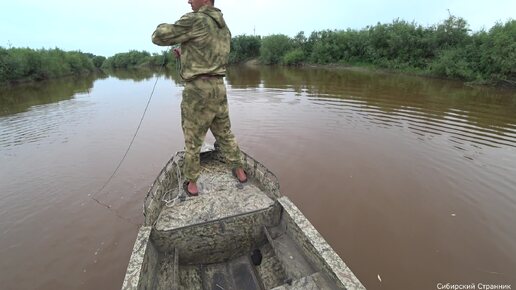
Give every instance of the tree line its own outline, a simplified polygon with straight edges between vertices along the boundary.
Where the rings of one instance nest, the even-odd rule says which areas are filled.
[[[53,49],[44,49],[36,50],[28,48],[14,48],[6,49],[0,46],[0,83],[4,83],[22,81],[35,81],[55,78],[70,75],[74,75],[91,72],[100,67],[104,62],[106,58],[102,56],[96,56],[92,54],[73,51],[68,52],[57,48]]]
[[[302,31],[292,38],[279,34],[259,38],[261,44],[257,55],[264,64],[299,65],[304,64],[339,64],[359,66],[369,66],[400,71],[419,73],[432,76],[457,79],[467,81],[504,83],[516,86],[516,20],[510,20],[504,23],[498,23],[490,29],[472,33],[464,19],[450,15],[450,17],[439,24],[427,27],[411,22],[396,20],[389,24],[378,24],[359,30],[328,30],[314,32],[307,38]],[[250,37],[239,39],[244,43],[252,40]],[[242,47],[241,43],[236,43],[235,47]]]
[[[293,37],[281,34],[262,36],[239,35],[232,38],[229,62],[233,64],[244,62],[250,59],[258,59],[262,64],[296,66],[308,64],[336,64],[372,67],[484,83],[502,83],[516,86],[516,19],[496,24],[491,28],[472,33],[467,22],[462,18],[451,15],[439,24],[426,27],[397,19],[387,24],[380,23],[358,30],[332,30],[314,31],[307,37],[302,31]],[[7,49],[0,47],[0,83],[24,80],[39,80],[103,69],[168,66],[173,67],[178,64],[171,52],[153,53],[133,50],[125,53],[119,53],[108,58],[80,52],[66,52],[59,49],[49,49],[34,50],[27,48],[13,48]]]
[[[106,70],[122,68],[135,68],[160,66],[164,64],[170,66],[176,65],[176,61],[172,54],[167,52],[150,54],[149,52],[132,50],[125,53],[119,53],[108,58],[78,51],[64,51],[58,48],[50,49],[12,48],[7,49],[0,46],[0,84],[53,79],[60,77],[72,75],[77,75],[94,72],[100,70]]]

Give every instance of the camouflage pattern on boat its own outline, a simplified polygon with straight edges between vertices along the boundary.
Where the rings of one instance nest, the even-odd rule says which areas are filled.
[[[366,289],[358,279],[300,211],[287,197],[281,195],[277,178],[264,166],[244,152],[245,169],[248,175],[248,183],[240,184],[232,174],[230,166],[226,163],[217,150],[211,148],[201,153],[201,176],[198,181],[200,192],[199,197],[187,197],[182,187],[183,179],[181,174],[184,152],[177,152],[161,171],[145,198],[144,207],[145,221],[138,234],[128,266],[122,289],[212,289],[216,290],[227,289]]]

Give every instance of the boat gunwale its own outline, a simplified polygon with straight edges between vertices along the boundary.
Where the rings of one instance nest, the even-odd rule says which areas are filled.
[[[326,274],[330,275],[331,279],[342,288],[352,290],[361,290],[366,289],[360,281],[348,266],[302,212],[286,195],[277,200],[280,205],[282,210],[281,215],[281,224],[286,224],[285,231],[291,233],[287,234],[293,238],[300,234],[302,235],[297,239],[298,245],[306,250],[305,254],[312,264],[320,266]]]

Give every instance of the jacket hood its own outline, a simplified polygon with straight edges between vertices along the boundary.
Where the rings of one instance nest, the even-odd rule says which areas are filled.
[[[223,28],[226,27],[226,24],[222,13],[220,9],[213,7],[208,6],[204,6],[200,8],[198,12],[208,15],[211,18],[216,22],[219,28]]]

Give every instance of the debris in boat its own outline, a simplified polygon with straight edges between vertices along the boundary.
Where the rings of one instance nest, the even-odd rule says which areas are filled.
[[[251,257],[251,259],[254,265],[257,266],[261,264],[262,260],[262,254],[260,250],[259,249],[255,249],[252,254]]]

